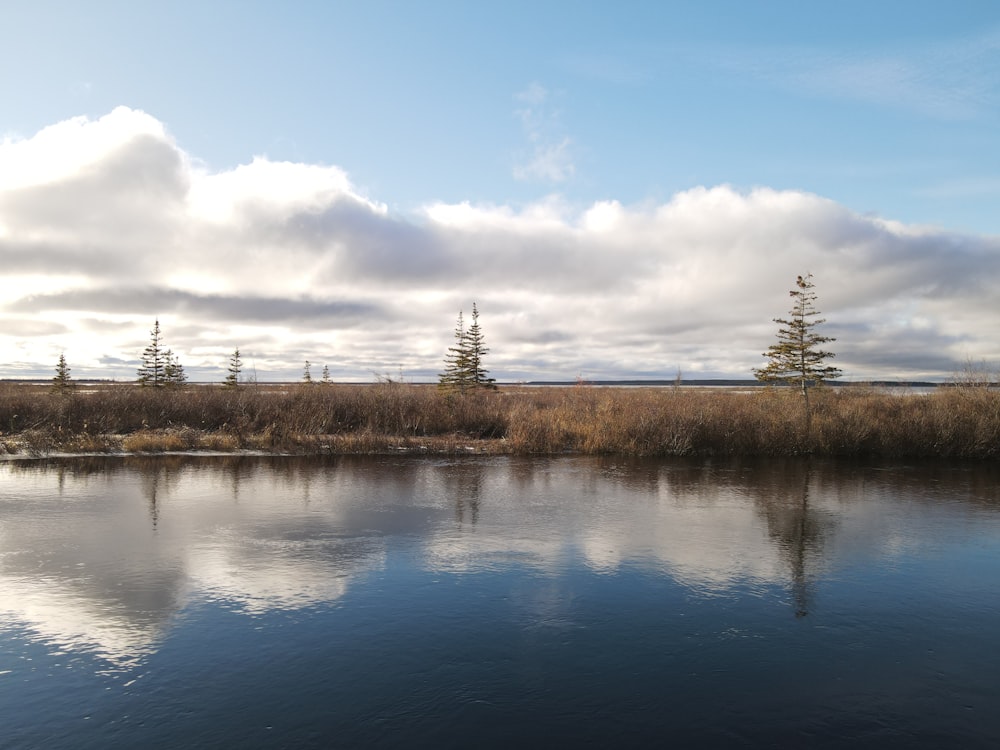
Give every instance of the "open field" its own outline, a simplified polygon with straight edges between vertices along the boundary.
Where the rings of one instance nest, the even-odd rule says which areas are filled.
[[[302,453],[459,452],[510,453],[550,453],[573,452],[636,455],[818,455],[912,457],[933,456],[991,458],[1000,455],[1000,390],[979,385],[956,386],[918,395],[857,385],[811,390],[812,414],[807,423],[800,394],[790,388],[762,388],[747,392],[723,389],[560,387],[505,386],[498,390],[449,395],[433,386],[390,382],[367,385],[245,385],[236,389],[191,385],[175,389],[139,388],[132,384],[101,384],[59,393],[44,385],[0,383],[0,454],[37,455],[60,452],[260,451]]]

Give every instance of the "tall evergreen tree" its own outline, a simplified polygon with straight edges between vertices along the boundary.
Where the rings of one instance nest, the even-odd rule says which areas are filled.
[[[328,365],[324,365],[322,372],[322,377],[321,382],[324,384],[331,384],[331,379]]]
[[[483,333],[478,321],[479,316],[477,305],[473,302],[472,313],[472,323],[466,332],[465,339],[465,347],[467,363],[467,378],[472,387],[495,388],[495,379],[488,377],[488,372],[483,365],[483,357],[489,353],[489,348],[485,346]]]
[[[455,333],[455,345],[449,348],[445,358],[445,369],[439,376],[439,387],[464,391],[471,388],[495,388],[495,379],[488,377],[488,372],[483,365],[483,358],[490,350],[485,346],[483,333],[478,321],[479,315],[477,306],[474,302],[472,312],[472,322],[468,329],[465,329],[463,311],[459,312]]]
[[[64,354],[60,354],[56,370],[56,374],[52,381],[52,386],[54,390],[62,392],[73,387],[72,380],[70,376],[70,369],[67,364]]]
[[[161,333],[158,319],[156,319],[153,328],[150,333],[151,338],[150,343],[144,350],[141,357],[141,365],[138,371],[137,382],[143,386],[162,387],[166,381],[166,369],[168,362],[166,353],[162,346]]]
[[[825,360],[834,357],[833,353],[823,350],[819,347],[836,339],[815,333],[814,328],[826,320],[814,317],[820,314],[814,307],[816,295],[813,291],[812,274],[797,277],[796,284],[797,288],[788,292],[794,300],[789,319],[777,318],[773,319],[780,327],[777,336],[778,340],[763,355],[769,360],[765,366],[753,371],[758,380],[769,382],[781,382],[798,385],[805,400],[807,417],[809,413],[808,386],[812,384],[839,377],[842,373],[838,368],[825,364]]]
[[[302,379],[302,382],[308,384],[312,384],[313,380],[311,374],[311,364],[307,359],[305,362]]]
[[[223,383],[224,387],[229,388],[234,388],[238,387],[240,380],[240,376],[242,368],[242,362],[238,346],[230,357],[227,375]]]
[[[459,311],[456,327],[454,332],[455,344],[448,348],[445,358],[445,369],[439,376],[439,386],[448,389],[456,388],[463,389],[465,385],[465,376],[468,366],[468,354],[466,348],[466,335],[464,323],[463,312]]]

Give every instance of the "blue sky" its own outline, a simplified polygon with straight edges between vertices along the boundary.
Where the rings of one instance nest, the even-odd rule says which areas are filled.
[[[0,376],[47,373],[61,350],[81,374],[129,376],[156,314],[192,374],[212,379],[231,343],[256,351],[273,377],[294,377],[304,359],[328,364],[341,380],[389,369],[433,379],[457,313],[478,300],[498,376],[512,380],[537,377],[746,376],[770,341],[771,318],[786,312],[787,287],[802,270],[813,270],[841,367],[852,377],[946,377],[966,360],[1000,361],[996,314],[1000,181],[1000,7],[991,2],[462,3],[56,2],[5,2],[0,59],[0,254],[8,255]],[[118,202],[126,185],[164,207],[129,230],[131,253],[161,255],[181,241],[198,244],[166,261],[138,263],[123,280],[113,274],[130,208]],[[196,195],[256,209],[252,252],[239,256],[247,227],[177,212]],[[32,209],[47,190],[109,194],[99,218]],[[231,311],[255,305],[286,312],[248,322]],[[112,163],[122,181],[79,182]],[[492,259],[461,274],[472,245]],[[129,301],[88,304],[110,288]],[[152,198],[177,183],[174,208]],[[716,314],[720,296],[733,300],[731,317]],[[404,318],[412,323],[401,346],[394,336]],[[308,225],[309,239],[276,231]],[[278,270],[288,259],[303,273]],[[314,192],[288,203],[307,184]],[[218,250],[218,266],[201,262]],[[294,305],[320,306],[292,315]]]

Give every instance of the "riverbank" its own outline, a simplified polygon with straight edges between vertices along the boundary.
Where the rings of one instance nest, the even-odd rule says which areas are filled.
[[[718,455],[796,455],[995,458],[1000,454],[1000,390],[978,385],[954,386],[919,395],[897,390],[858,386],[813,389],[808,420],[800,393],[788,388],[763,388],[752,390],[662,388],[538,387],[512,386],[464,394],[442,392],[433,386],[388,382],[367,385],[246,385],[232,390],[214,386],[187,386],[175,389],[139,388],[132,384],[105,384],[59,392],[44,386],[0,385],[0,453],[11,455],[44,455],[52,453],[149,453],[175,451],[256,451],[307,454],[429,453],[546,454],[569,452],[647,456]]]

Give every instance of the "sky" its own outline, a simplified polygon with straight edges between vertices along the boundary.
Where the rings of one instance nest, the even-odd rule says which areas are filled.
[[[338,381],[436,380],[460,313],[477,306],[489,353],[484,364],[499,381],[658,378],[750,378],[789,310],[796,276],[812,272],[824,333],[846,380],[947,380],[966,367],[1000,367],[1000,6],[994,2],[574,2],[195,2],[0,0],[0,378],[51,377],[62,353],[75,376],[133,380],[155,320],[191,380],[220,381],[237,346],[247,374],[263,381],[300,379],[306,360]]]

